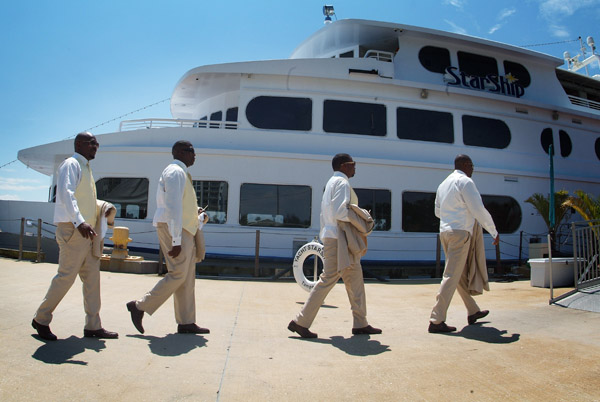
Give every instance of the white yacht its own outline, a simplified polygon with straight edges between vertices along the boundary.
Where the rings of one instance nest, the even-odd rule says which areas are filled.
[[[122,121],[119,132],[96,135],[101,145],[92,166],[97,183],[98,197],[112,202],[119,208],[117,225],[130,227],[131,248],[158,249],[157,238],[152,225],[158,176],[171,159],[171,145],[182,138],[194,144],[198,158],[190,169],[200,206],[207,206],[211,221],[204,227],[208,256],[255,258],[258,230],[260,257],[291,260],[296,250],[319,234],[320,199],[331,170],[332,155],[347,152],[357,161],[357,175],[351,180],[361,206],[372,211],[376,224],[364,261],[378,263],[414,263],[435,261],[438,224],[432,207],[437,186],[452,170],[456,154],[468,154],[475,163],[474,179],[501,234],[500,256],[504,260],[517,260],[523,232],[526,238],[548,232],[543,220],[525,200],[534,193],[550,193],[549,146],[554,145],[555,188],[600,194],[600,81],[562,68],[564,60],[510,45],[468,36],[400,24],[352,19],[327,23],[295,49],[289,59],[206,65],[189,70],[177,83],[170,99],[172,118]],[[29,167],[52,177],[60,163],[74,152],[72,139],[20,150],[17,158]],[[45,221],[52,222],[51,207],[31,211],[30,218],[46,212]],[[486,234],[487,258],[496,259],[496,251]]]

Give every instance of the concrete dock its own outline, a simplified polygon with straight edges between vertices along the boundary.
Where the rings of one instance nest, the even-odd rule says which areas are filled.
[[[448,335],[427,333],[428,318],[439,283],[386,283],[370,282],[366,284],[369,323],[383,329],[382,335],[360,336],[351,335],[351,316],[344,286],[340,283],[332,290],[311,329],[320,335],[317,340],[302,340],[286,328],[309,295],[293,281],[196,280],[197,324],[211,329],[210,335],[177,335],[172,298],[152,316],[144,316],[145,335],[136,332],[124,303],[142,296],[159,280],[159,276],[102,272],[102,318],[105,329],[119,332],[119,340],[99,340],[83,338],[84,317],[80,283],[78,279],[55,312],[51,327],[59,341],[43,342],[31,327],[31,319],[58,268],[55,264],[37,263],[0,258],[0,401],[49,401],[163,401],[170,400],[209,401],[440,401],[600,401],[600,313],[548,305],[549,289],[531,287],[529,281],[491,283],[491,291],[477,298],[480,307],[491,311],[489,316],[468,327],[464,307],[458,295],[452,300],[447,323],[458,327],[458,332]]]

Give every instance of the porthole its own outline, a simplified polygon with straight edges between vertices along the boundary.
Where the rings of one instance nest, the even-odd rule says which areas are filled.
[[[598,159],[600,160],[600,137],[596,139],[595,144],[595,152]]]
[[[548,154],[549,152],[549,146],[554,143],[553,142],[552,129],[550,128],[546,128],[542,131],[541,136],[541,145],[544,151]]]
[[[572,150],[572,142],[568,133],[562,130],[559,130],[559,140],[561,151],[561,156],[563,157],[567,157],[571,154]]]

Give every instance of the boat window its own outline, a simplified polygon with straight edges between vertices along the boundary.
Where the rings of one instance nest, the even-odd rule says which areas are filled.
[[[354,51],[352,50],[339,54],[340,59],[341,58],[353,58],[354,56]]]
[[[195,190],[198,206],[202,208],[206,207],[206,212],[209,217],[208,224],[225,224],[227,220],[228,194],[228,183],[224,181],[193,180],[192,182]]]
[[[200,121],[195,122],[193,126],[195,128],[206,128],[207,126],[206,122],[204,122],[208,120],[208,117],[206,116],[203,117],[198,120]]]
[[[56,185],[49,187],[49,197],[48,201],[52,203],[55,203],[56,201],[56,195],[57,185]]]
[[[504,121],[500,120],[467,115],[462,115],[463,133],[463,141],[465,145],[469,145],[481,147],[501,149],[506,148],[510,144],[511,138],[510,129]]]
[[[505,74],[510,74],[517,78],[519,84],[524,88],[528,87],[531,82],[531,77],[527,69],[522,65],[518,63],[504,60],[506,61],[503,62]]]
[[[494,75],[498,75],[498,69],[496,59],[492,57],[484,56],[466,52],[460,51],[456,54],[458,55],[459,67],[462,72],[469,75],[480,77],[485,77],[490,74]]]
[[[439,220],[434,213],[436,192],[413,192],[405,191],[402,197],[402,229],[406,232],[439,232]],[[522,218],[522,211],[517,201],[513,198],[509,196],[491,195],[482,195],[482,200],[485,207],[490,213],[494,221],[496,228],[499,233],[513,233],[518,229],[521,224]]]
[[[135,219],[145,219],[147,216],[148,192],[149,182],[147,178],[124,178],[106,177],[96,181],[97,198],[107,201],[115,205],[117,212],[116,218]]]
[[[226,114],[226,121],[231,122],[237,122],[238,118],[238,107],[235,107],[227,109]],[[236,129],[238,125],[234,124],[226,124],[225,128],[230,129]]]
[[[324,107],[323,128],[325,132],[368,135],[375,136],[385,136],[387,131],[386,109],[385,105],[379,104],[331,100],[325,100]]]
[[[357,195],[360,207],[367,210],[370,210],[375,224],[374,231],[389,231],[391,227],[391,190],[375,189],[368,189],[354,188],[355,192]]]
[[[240,190],[240,210],[239,223],[243,226],[277,227],[308,228],[311,224],[311,202],[312,192],[310,186],[296,185],[280,185],[243,183]]]
[[[493,195],[482,195],[482,200],[485,207],[491,215],[494,221],[496,228],[499,233],[513,233],[520,227],[522,219],[522,211],[517,201],[513,198],[509,196]]]
[[[559,142],[561,150],[561,156],[563,157],[567,157],[571,154],[572,150],[572,142],[568,133],[563,130],[559,130]]]
[[[448,143],[454,143],[453,117],[451,113],[399,107],[397,110],[397,138],[404,139]]]
[[[595,152],[598,159],[600,160],[600,137],[596,139],[595,144]]]
[[[435,193],[427,192],[417,192],[405,191],[402,195],[402,230],[405,232],[425,232],[430,233],[439,231],[439,220],[434,214]]]
[[[549,148],[550,144],[553,144],[553,140],[552,129],[550,128],[546,128],[542,131],[541,136],[541,144],[544,151],[548,154],[549,152]]]
[[[217,111],[219,112],[215,112],[210,115],[210,120],[213,121],[218,122],[222,121],[222,111]],[[218,128],[220,127],[220,123],[210,123],[210,128]]]
[[[424,46],[419,52],[419,60],[424,68],[431,72],[440,73],[444,74],[447,67],[451,66],[450,53],[447,49],[438,47],[430,46]]]
[[[310,131],[312,126],[312,100],[308,98],[280,97],[269,96],[259,96],[250,101],[246,109],[246,115],[249,122],[255,127],[265,129],[276,129],[306,131]]]

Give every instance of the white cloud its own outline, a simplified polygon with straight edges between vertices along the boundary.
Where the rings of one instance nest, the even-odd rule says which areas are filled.
[[[553,20],[559,20],[564,17],[571,16],[580,9],[583,8],[600,4],[600,0],[540,0],[540,12],[545,18]]]
[[[37,180],[31,179],[9,178],[4,178],[0,177],[0,191],[28,191],[35,190],[44,189],[48,186]]]
[[[571,35],[567,29],[566,27],[557,25],[551,25],[550,28],[551,31],[553,36],[560,38],[567,38],[571,37]]]
[[[444,0],[444,4],[453,6],[460,9],[463,9],[467,2],[467,0]]]
[[[17,195],[9,194],[8,194],[0,194],[0,200],[18,201],[22,199]]]
[[[511,16],[516,13],[517,10],[514,8],[510,8],[512,9],[502,9],[498,17],[498,20],[503,20]]]
[[[497,24],[491,28],[490,29],[488,32],[488,34],[492,34],[496,31],[501,28],[502,24]]]
[[[443,20],[452,27],[453,32],[461,34],[467,34],[467,30],[457,25],[453,22],[448,20]]]

